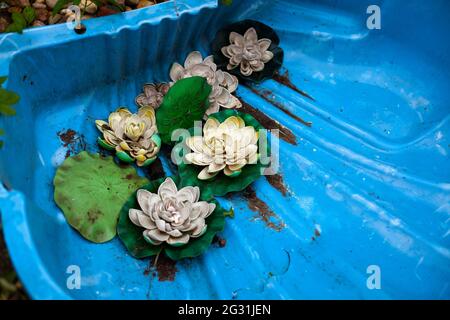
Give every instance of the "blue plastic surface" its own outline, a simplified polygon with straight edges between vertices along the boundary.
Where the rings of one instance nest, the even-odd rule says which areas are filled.
[[[367,8],[373,1],[342,0],[290,1],[235,1],[232,7],[216,6],[215,1],[176,0],[177,10],[172,2],[124,14],[86,21],[87,32],[80,36],[60,25],[28,30],[22,35],[0,35],[0,73],[9,75],[7,87],[21,95],[17,117],[0,118],[0,125],[6,132],[4,148],[0,152],[0,173],[3,181],[15,189],[9,192],[0,186],[0,205],[6,240],[15,266],[30,295],[38,299],[212,299],[383,299],[450,298],[450,168],[449,163],[450,141],[449,107],[450,43],[448,39],[450,3],[444,0],[426,1],[377,0],[382,12],[382,30],[366,29]],[[247,201],[236,195],[222,200],[223,205],[235,207],[235,219],[229,219],[222,235],[228,242],[224,248],[212,247],[201,257],[176,263],[175,281],[161,281],[145,273],[149,260],[135,260],[127,254],[119,239],[100,245],[85,242],[67,223],[53,201],[52,178],[69,149],[59,138],[58,133],[71,128],[84,137],[88,150],[97,151],[94,120],[104,118],[119,105],[134,107],[134,99],[145,82],[167,80],[171,62],[183,62],[187,54],[195,48],[208,53],[210,41],[222,25],[247,18],[255,19],[270,25],[278,32],[285,55],[284,66],[294,84],[315,99],[308,99],[292,89],[271,79],[254,88],[239,86],[238,94],[242,99],[291,130],[297,138],[297,145],[280,141],[281,171],[288,193],[285,197],[263,177],[253,185],[257,195],[275,214],[271,221],[286,224],[282,231],[275,231],[249,209]],[[81,267],[82,285],[81,290],[68,290],[66,269],[70,264]],[[381,267],[381,290],[369,290],[366,284],[370,264]],[[314,123],[310,129],[266,100],[273,100],[297,116]]]

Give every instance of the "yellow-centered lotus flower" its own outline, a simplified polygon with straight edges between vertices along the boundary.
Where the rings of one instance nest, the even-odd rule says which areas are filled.
[[[257,144],[259,136],[255,129],[251,126],[246,126],[244,120],[237,116],[231,116],[221,123],[212,117],[207,120],[203,128],[203,136],[195,136],[187,138],[187,144],[193,152],[186,155],[186,160],[198,166],[204,166],[204,168],[198,175],[198,179],[203,180],[210,179],[222,171],[227,176],[234,177],[240,174],[243,167],[249,164],[256,164],[258,157],[258,148]]]
[[[144,166],[148,165],[156,159],[156,156],[160,149],[161,141],[157,133],[155,113],[152,107],[141,107],[137,114],[132,114],[127,108],[120,108],[116,111],[111,113],[107,122],[100,120],[96,120],[96,125],[98,129],[103,135],[103,139],[99,137],[98,141],[101,146],[110,150],[115,150],[119,159],[125,162],[136,162],[138,166]]]

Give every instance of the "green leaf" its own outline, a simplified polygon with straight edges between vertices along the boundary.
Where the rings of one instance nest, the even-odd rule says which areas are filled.
[[[143,233],[144,229],[133,224],[129,218],[129,209],[133,208],[140,209],[136,197],[137,190],[123,206],[121,211],[117,231],[118,235],[132,256],[136,258],[142,258],[156,255],[161,252],[164,251],[167,256],[173,260],[178,260],[190,257],[195,257],[202,254],[211,244],[215,234],[224,228],[225,221],[224,210],[220,206],[216,200],[204,198],[203,192],[201,198],[204,202],[207,200],[216,204],[216,210],[206,219],[207,229],[204,235],[198,238],[192,239],[185,245],[181,247],[175,247],[163,244],[158,246],[151,245],[143,237]],[[160,179],[152,181],[142,188],[151,192],[156,193],[159,186],[165,179]],[[177,184],[177,178],[173,177],[174,180]]]
[[[27,26],[27,22],[23,14],[21,13],[13,12],[11,18],[12,16],[13,23],[17,25],[23,29]]]
[[[24,8],[22,14],[23,12],[23,17],[24,17],[28,25],[31,25],[36,18],[36,13],[34,9],[34,8],[28,6]]]
[[[70,0],[58,0],[55,5],[52,11],[52,16],[53,16],[60,12],[64,6],[70,2],[72,1]],[[75,0],[73,3],[76,5],[80,4],[79,3],[78,1],[78,4],[75,4]]]
[[[121,11],[125,11],[125,6],[123,5],[118,4],[116,0],[107,0],[107,2],[116,7]]]
[[[12,105],[16,104],[19,100],[20,99],[18,95],[12,92],[7,90],[0,87],[0,113],[4,115],[8,115],[8,116],[17,114],[16,113],[16,112],[12,107]]]
[[[249,164],[243,167],[241,174],[235,177],[228,177],[221,172],[215,177],[209,180],[199,180],[197,177],[198,173],[204,168],[201,166],[197,166],[193,164],[187,164],[183,161],[178,167],[179,174],[181,181],[181,186],[185,186],[189,185],[194,186],[198,186],[204,193],[216,196],[223,196],[228,193],[241,191],[260,177],[263,169],[269,165],[267,164],[263,165],[259,160],[256,164]],[[242,118],[246,125],[254,127],[257,131],[265,128],[252,117],[248,114],[242,113],[232,109],[228,109],[211,115],[209,117],[213,117],[222,122],[230,116],[238,116]],[[268,145],[267,155],[270,155],[270,149]],[[191,129],[191,133],[194,133],[193,129]]]
[[[73,2],[72,0],[73,5],[77,5],[78,6],[80,4],[81,0],[74,0]]]
[[[24,28],[23,26],[19,25],[16,23],[12,23],[6,28],[5,32],[8,33],[16,32],[18,33],[22,33]]]
[[[16,114],[16,111],[9,105],[8,104],[0,103],[0,113],[7,116],[11,116]]]
[[[7,77],[5,76],[1,77],[0,78],[0,86],[4,85],[3,84],[7,79]]]
[[[136,189],[148,183],[147,179],[138,176],[134,168],[130,166],[122,168],[115,164],[112,157],[102,157],[98,154],[90,154],[84,151],[79,154],[69,158],[58,168],[53,182],[55,187],[54,198],[55,202],[62,210],[69,224],[77,230],[88,240],[98,243],[102,243],[111,240],[116,234],[117,222],[122,206]]]
[[[179,80],[172,86],[166,95],[161,105],[156,111],[156,115],[158,130],[162,140],[165,143],[170,144],[172,132],[177,129],[188,129],[194,126],[194,122],[202,120],[204,114],[209,104],[208,98],[211,92],[211,87],[204,78],[196,76]]]
[[[20,99],[18,95],[13,92],[7,90],[2,88],[0,88],[0,103],[8,104],[11,105],[16,104],[19,100]]]

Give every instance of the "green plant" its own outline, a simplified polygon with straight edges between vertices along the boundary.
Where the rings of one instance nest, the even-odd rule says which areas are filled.
[[[179,129],[188,129],[194,126],[195,121],[201,121],[205,112],[209,106],[209,102],[208,98],[211,92],[212,88],[203,77],[195,76],[194,77],[186,78],[179,80],[170,88],[162,103],[156,112],[156,121],[161,139],[163,143],[170,144],[173,131]]]
[[[9,25],[5,31],[6,32],[15,32],[22,33],[23,29],[27,27],[32,25],[32,24],[36,18],[36,13],[34,8],[29,6],[24,8],[22,12],[14,12],[11,17],[13,22]]]
[[[116,234],[117,220],[123,205],[135,190],[147,184],[148,180],[139,176],[133,167],[122,168],[115,164],[112,157],[103,157],[98,154],[90,154],[84,151],[77,155],[66,159],[56,172],[53,183],[55,188],[54,195],[55,202],[61,209],[70,225],[79,231],[81,235],[92,242],[101,243],[111,240]]]
[[[54,15],[60,12],[63,8],[65,6],[70,3],[74,5],[79,6],[81,10],[81,15],[83,15],[85,11],[87,3],[87,1],[85,2],[85,6],[81,6],[80,7],[81,0],[58,0],[52,11],[52,15]],[[116,2],[116,0],[90,0],[99,7],[107,3],[111,4],[112,5],[121,11],[125,11],[125,6],[121,5]]]
[[[7,77],[0,77],[0,114],[3,115],[7,116],[16,115],[16,111],[11,107],[14,105],[19,102],[20,97],[15,93],[2,88],[3,83],[6,81]],[[0,129],[0,135],[4,135],[4,130]],[[2,146],[4,141],[0,141],[0,149]]]
[[[196,238],[191,238],[187,244],[180,246],[175,246],[164,243],[157,245],[152,244],[144,237],[143,232],[145,229],[136,225],[130,220],[129,215],[130,209],[141,209],[137,199],[137,190],[122,207],[117,228],[117,232],[121,240],[132,256],[136,258],[142,258],[152,256],[157,256],[163,251],[171,260],[178,260],[186,258],[192,258],[201,255],[211,244],[215,235],[219,232],[223,230],[225,223],[225,216],[228,212],[225,211],[214,198],[210,197],[210,194],[204,194],[200,192],[200,200],[215,204],[215,209],[206,219],[206,231],[200,236]],[[161,184],[163,183],[164,179],[152,180],[146,185],[140,188],[148,191],[152,193],[157,193]],[[178,177],[173,177],[173,182],[178,183]]]

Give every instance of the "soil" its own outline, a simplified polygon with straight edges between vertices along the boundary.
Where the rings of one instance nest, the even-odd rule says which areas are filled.
[[[5,242],[3,237],[1,221],[0,222],[0,300],[24,300],[28,299],[23,287],[15,273],[12,263],[9,257]]]
[[[68,20],[69,15],[62,11],[52,16],[52,9],[57,1],[58,0],[0,0],[0,33],[5,32],[7,28],[12,22],[12,13],[22,13],[25,7],[29,7],[34,8],[36,18],[31,22],[29,22],[29,27],[37,27],[54,24],[64,23]],[[115,0],[115,4],[107,0],[91,0],[96,7],[96,9],[88,9],[83,13],[84,7],[80,6],[82,13],[81,20],[83,20],[111,15],[123,12],[142,8],[158,4],[169,0]],[[80,29],[74,31],[80,34],[85,32],[86,28],[84,26]],[[70,4],[64,6],[62,10],[65,10]]]

